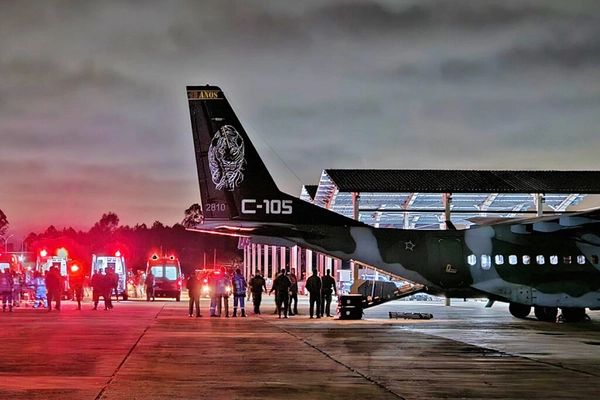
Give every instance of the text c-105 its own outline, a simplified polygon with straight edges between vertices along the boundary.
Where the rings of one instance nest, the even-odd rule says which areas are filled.
[[[266,214],[280,214],[287,215],[292,214],[293,210],[292,205],[292,200],[286,200],[272,199],[274,200],[264,199],[261,201],[254,199],[243,199],[241,203],[241,210],[242,214],[257,214],[257,212],[263,212]]]

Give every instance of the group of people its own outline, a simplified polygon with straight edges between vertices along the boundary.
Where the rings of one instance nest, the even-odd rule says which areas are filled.
[[[3,311],[6,312],[8,307],[8,311],[11,312],[13,307],[19,307],[21,302],[21,293],[22,289],[25,285],[25,280],[23,275],[6,268],[0,271],[0,296],[2,296],[3,304]]]
[[[118,302],[118,288],[119,276],[115,272],[113,268],[108,268],[104,274],[98,271],[93,275],[90,283],[93,291],[92,293],[93,303],[93,310],[97,310],[99,305],[100,297],[102,297],[104,301],[104,310],[108,311],[113,308],[112,299],[112,294],[116,292],[116,298]],[[78,309],[81,309],[79,297],[77,297],[78,305]],[[83,293],[83,287],[81,290],[81,297]]]
[[[61,302],[65,283],[64,278],[60,273],[58,267],[53,266],[44,273],[37,271],[35,272],[32,281],[27,283],[32,288],[33,302],[33,308],[38,308],[42,307],[52,311],[53,307],[53,302],[56,310],[61,310]],[[13,307],[20,302],[21,289],[19,280],[14,278],[8,269],[4,269],[0,275],[0,291],[2,295],[2,304],[3,312],[13,312]],[[78,302],[78,309],[81,309],[81,302],[83,295],[83,276],[79,282],[75,277],[71,277],[70,284],[74,291],[74,295]]]
[[[332,296],[337,294],[336,284],[335,280],[331,275],[328,269],[323,277],[319,277],[317,269],[313,269],[313,275],[306,280],[306,288],[309,293],[309,305],[310,318],[314,318],[315,308],[316,306],[316,318],[320,318],[325,316],[332,317],[331,313],[331,309]]]
[[[318,269],[313,269],[313,275],[306,280],[306,289],[309,294],[309,308],[310,318],[314,318],[316,309],[316,317],[320,318],[324,316],[332,317],[331,308],[332,296],[337,293],[336,282],[328,269],[323,277],[318,277]],[[279,318],[289,318],[289,316],[298,315],[298,280],[295,269],[293,267],[287,275],[285,269],[281,269],[274,281],[269,294],[275,292],[276,312]],[[262,289],[257,289],[258,294],[262,293]],[[255,292],[253,288],[252,294],[256,298]],[[259,296],[258,307],[260,307],[260,298]],[[257,311],[255,302],[255,313]],[[264,287],[264,278],[262,284]],[[259,308],[257,313],[260,314]],[[259,279],[263,277],[259,275]]]
[[[225,267],[221,267],[219,271],[212,274],[207,278],[207,284],[209,288],[210,298],[210,317],[218,317],[222,316],[229,317],[229,296],[233,294],[233,310],[232,317],[237,317],[239,308],[241,317],[246,317],[245,306],[245,298],[248,285],[239,268],[235,269],[235,274],[231,277],[227,273]],[[187,279],[186,286],[188,290],[189,300],[189,316],[202,317],[200,309],[200,298],[202,294],[202,290],[201,271],[197,271]],[[194,314],[194,307],[196,311]]]

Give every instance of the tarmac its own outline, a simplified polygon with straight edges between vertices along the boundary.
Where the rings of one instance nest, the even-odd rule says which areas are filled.
[[[336,318],[308,319],[307,298],[301,296],[299,314],[283,320],[274,315],[273,297],[264,296],[261,316],[250,313],[248,318],[212,318],[208,316],[208,300],[202,300],[202,318],[188,317],[187,301],[159,300],[152,302],[137,300],[115,303],[114,309],[93,311],[89,299],[80,312],[71,301],[64,302],[61,312],[21,307],[0,316],[0,399],[324,399],[567,399],[600,397],[600,311],[589,312],[592,321],[575,324],[542,323],[533,317],[523,320],[513,318],[502,303],[486,309],[483,302],[453,300],[449,308],[442,302],[394,301],[365,310],[363,320],[340,320]],[[427,320],[389,318],[389,312],[431,313],[434,318]]]

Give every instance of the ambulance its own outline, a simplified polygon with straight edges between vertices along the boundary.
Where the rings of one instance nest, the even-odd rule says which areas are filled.
[[[118,289],[117,287],[118,296],[124,300],[128,300],[127,279],[127,270],[125,262],[125,258],[118,250],[113,256],[95,255],[92,256],[92,267],[90,279],[97,273],[106,274],[108,270],[112,268],[118,277]]]
[[[147,264],[146,277],[151,271],[155,278],[154,296],[157,297],[173,298],[178,302],[180,301],[182,292],[183,280],[180,265],[178,258],[173,255],[169,256],[159,256],[155,254],[148,260]]]

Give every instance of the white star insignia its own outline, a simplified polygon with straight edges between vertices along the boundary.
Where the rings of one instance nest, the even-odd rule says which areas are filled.
[[[411,242],[413,241],[409,241],[404,243],[405,245],[405,250],[408,250],[413,251],[415,247],[415,244]]]

